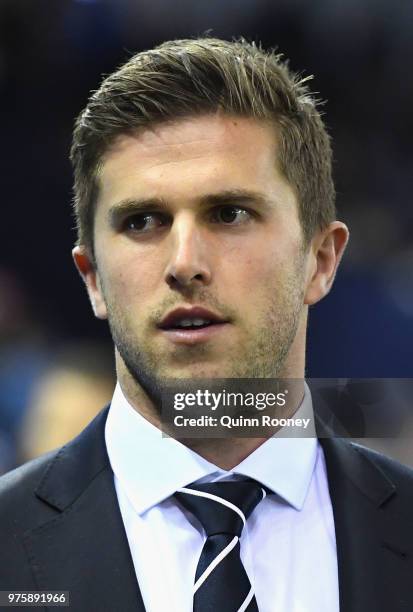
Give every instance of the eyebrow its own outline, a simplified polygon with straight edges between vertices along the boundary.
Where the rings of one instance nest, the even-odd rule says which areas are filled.
[[[112,205],[109,209],[107,216],[108,216],[108,220],[111,225],[115,225],[120,218],[124,218],[130,215],[136,214],[150,210],[164,208],[166,208],[167,204],[166,201],[160,198],[138,199],[132,198],[128,198]]]
[[[264,194],[254,191],[239,189],[235,189],[204,195],[196,200],[202,206],[237,205],[250,205],[254,204],[266,209],[275,203],[268,199]],[[116,203],[111,206],[108,212],[108,220],[112,225],[116,223],[119,218],[152,210],[168,209],[168,202],[163,198],[127,198]]]

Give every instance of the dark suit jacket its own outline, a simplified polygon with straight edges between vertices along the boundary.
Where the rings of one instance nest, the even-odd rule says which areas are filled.
[[[104,427],[107,414],[107,408],[74,440],[60,449],[21,467],[0,478],[0,590],[70,590],[71,610],[78,612],[145,612],[118,505],[104,439]],[[411,612],[413,608],[413,471],[381,455],[339,439],[320,439],[325,453],[336,531],[341,612]],[[314,550],[314,565],[318,563],[316,550]],[[162,575],[158,586],[162,589]]]

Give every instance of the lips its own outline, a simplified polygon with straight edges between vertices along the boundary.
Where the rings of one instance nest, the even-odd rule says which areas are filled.
[[[187,308],[183,307],[175,309],[166,315],[159,324],[159,328],[163,330],[169,330],[192,331],[198,329],[202,329],[211,325],[217,325],[226,323],[227,321],[215,313],[202,307],[195,306]]]

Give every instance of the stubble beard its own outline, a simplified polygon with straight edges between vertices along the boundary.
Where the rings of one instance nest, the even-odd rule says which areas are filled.
[[[296,336],[303,309],[303,268],[300,260],[283,280],[282,290],[274,286],[273,292],[277,299],[268,304],[267,308],[263,308],[260,318],[256,323],[254,332],[243,347],[236,346],[228,350],[225,363],[227,367],[218,367],[219,376],[211,374],[211,364],[198,368],[195,376],[188,367],[188,375],[184,377],[205,381],[212,378],[281,378],[286,376],[285,365],[292,344]],[[103,293],[107,308],[110,331],[116,348],[132,380],[132,387],[137,386],[135,396],[141,396],[141,388],[148,397],[157,416],[161,417],[162,396],[169,380],[182,377],[171,374],[162,363],[162,357],[154,353],[150,346],[138,342],[133,326],[107,290],[102,286]],[[191,351],[185,362],[190,365],[192,359],[205,357],[209,349],[202,345],[198,347],[180,347],[180,357],[184,364],[185,351]],[[197,296],[198,303],[212,304],[217,301],[204,294]],[[219,307],[218,312],[224,312]]]

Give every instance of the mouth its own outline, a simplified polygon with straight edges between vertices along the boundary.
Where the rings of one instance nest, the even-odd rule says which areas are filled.
[[[182,307],[174,310],[167,314],[158,326],[167,338],[173,342],[183,344],[195,344],[199,342],[205,342],[224,329],[230,322],[213,312],[202,307],[192,307],[186,308]]]

